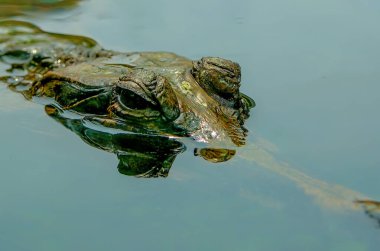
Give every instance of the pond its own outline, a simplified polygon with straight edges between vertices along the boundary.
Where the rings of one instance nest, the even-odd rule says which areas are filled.
[[[186,139],[187,150],[178,154],[166,178],[138,178],[120,174],[117,168],[119,160],[115,155],[87,144],[77,135],[49,117],[41,105],[27,100],[4,85],[0,86],[0,249],[9,251],[60,250],[265,250],[328,250],[357,251],[377,250],[380,243],[380,206],[373,201],[380,200],[379,182],[380,172],[380,120],[377,110],[380,106],[379,85],[380,45],[380,3],[374,0],[360,1],[300,1],[296,0],[178,1],[169,0],[151,1],[96,0],[76,1],[0,1],[0,20],[19,20],[31,22],[47,31],[87,36],[96,40],[105,48],[120,51],[169,51],[193,59],[209,56],[228,58],[239,63],[242,69],[242,92],[254,99],[257,105],[246,123],[249,133],[246,144],[236,149],[236,154],[231,160],[221,163],[212,163],[194,155],[193,148],[199,144]],[[0,64],[0,73],[5,70]]]

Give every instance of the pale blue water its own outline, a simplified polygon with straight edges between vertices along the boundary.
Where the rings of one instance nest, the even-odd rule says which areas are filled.
[[[107,48],[124,51],[170,51],[195,59],[208,55],[229,58],[240,63],[243,72],[242,91],[256,100],[257,106],[247,124],[250,134],[247,146],[241,148],[231,162],[213,164],[193,156],[191,149],[179,155],[166,179],[138,179],[117,173],[117,158],[112,154],[90,147],[76,135],[45,115],[43,108],[0,85],[0,250],[12,251],[37,250],[265,250],[315,250],[348,251],[377,250],[380,243],[380,231],[376,221],[367,217],[361,209],[354,207],[352,200],[368,197],[380,201],[380,156],[380,119],[377,111],[380,106],[380,29],[380,3],[374,0],[352,1],[335,0],[305,1],[292,0],[182,1],[116,1],[88,0],[79,3],[78,7],[66,12],[41,13],[15,18],[32,22],[45,30],[90,36]]]

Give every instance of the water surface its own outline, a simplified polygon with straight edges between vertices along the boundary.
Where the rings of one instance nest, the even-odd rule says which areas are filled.
[[[368,217],[360,207],[355,206],[352,200],[364,198],[380,200],[379,177],[380,121],[377,110],[380,105],[379,91],[380,33],[378,28],[380,4],[376,1],[301,1],[293,0],[279,1],[171,1],[111,1],[91,0],[77,2],[73,8],[34,12],[23,11],[12,19],[31,21],[45,30],[92,37],[106,48],[124,51],[170,51],[195,59],[209,55],[232,59],[242,66],[242,91],[256,100],[257,106],[247,124],[250,134],[247,145],[238,150],[236,157],[226,163],[214,164],[193,156],[191,149],[178,155],[167,179],[139,179],[119,174],[116,169],[118,161],[114,155],[89,146],[74,134],[47,116],[40,105],[28,101],[0,85],[0,250],[154,250],[379,250],[380,232],[376,221]]]

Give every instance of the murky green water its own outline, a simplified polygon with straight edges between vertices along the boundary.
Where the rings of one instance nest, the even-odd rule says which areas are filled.
[[[122,51],[170,51],[192,58],[214,55],[232,59],[240,63],[243,71],[242,90],[257,101],[257,106],[247,124],[250,134],[247,145],[239,150],[233,160],[220,164],[213,164],[193,156],[192,149],[178,155],[167,179],[140,179],[122,175],[117,172],[118,159],[114,155],[89,146],[76,135],[47,116],[42,106],[25,100],[22,96],[0,85],[0,250],[261,250],[377,250],[380,243],[379,223],[354,204],[352,200],[369,198],[380,201],[379,176],[380,121],[377,110],[380,105],[379,87],[380,73],[380,33],[378,28],[380,5],[377,1],[300,1],[294,0],[278,1],[112,1],[90,0],[77,3],[66,10],[61,7],[47,13],[24,7],[31,12],[12,18],[32,22],[45,30],[90,36],[107,48]],[[10,12],[9,1],[0,1],[1,17]]]

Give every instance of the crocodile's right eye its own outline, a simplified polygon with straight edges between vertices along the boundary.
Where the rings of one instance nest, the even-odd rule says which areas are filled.
[[[194,77],[199,84],[204,89],[209,93],[218,95],[223,98],[229,100],[233,100],[236,96],[239,91],[241,77],[240,66],[236,63],[229,60],[224,59],[215,57],[205,57],[200,60],[193,62],[193,66],[192,73]]]

